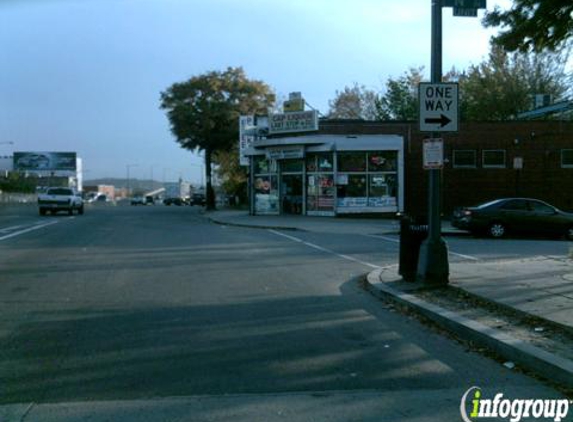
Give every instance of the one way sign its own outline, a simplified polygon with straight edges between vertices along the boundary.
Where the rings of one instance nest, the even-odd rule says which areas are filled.
[[[420,108],[419,112],[420,122],[420,131],[425,132],[449,132],[458,130],[458,83],[419,83],[419,98]]]

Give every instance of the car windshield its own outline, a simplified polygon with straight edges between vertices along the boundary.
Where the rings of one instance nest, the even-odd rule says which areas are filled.
[[[61,188],[55,188],[53,189],[49,189],[47,192],[47,194],[52,195],[73,195],[73,191],[69,189]]]

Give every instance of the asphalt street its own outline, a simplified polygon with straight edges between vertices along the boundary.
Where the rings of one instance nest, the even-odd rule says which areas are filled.
[[[401,415],[406,420],[426,420],[430,403],[434,420],[449,420],[459,414],[460,398],[472,385],[511,395],[556,397],[560,394],[543,384],[476,353],[395,310],[358,289],[357,279],[375,267],[396,264],[398,249],[395,236],[315,233],[232,227],[210,223],[196,207],[89,207],[83,216],[58,215],[39,218],[35,207],[22,207],[11,218],[0,212],[0,403],[5,404],[87,403],[85,409],[110,409],[110,403],[151,403],[176,397],[206,398],[202,406],[192,406],[196,416],[209,414],[214,421],[213,408],[224,404],[227,416],[239,408],[245,410],[245,420],[274,420],[281,405],[291,408],[290,420],[298,420],[292,412],[316,412],[317,417],[345,401],[359,420],[391,420]],[[522,247],[534,255],[540,241],[524,245],[521,240],[496,241],[495,250],[487,241],[456,239],[449,244],[455,260],[509,258]],[[566,242],[546,241],[543,253],[568,254]],[[342,409],[329,415],[329,420],[350,420]]]

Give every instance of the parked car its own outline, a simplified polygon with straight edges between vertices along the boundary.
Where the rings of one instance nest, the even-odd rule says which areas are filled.
[[[551,205],[537,199],[525,198],[502,198],[473,207],[460,208],[454,211],[451,222],[454,227],[469,231],[475,234],[486,234],[494,238],[501,238],[510,233],[550,235],[564,236],[569,240],[573,240],[573,214],[562,211]]]
[[[176,205],[179,206],[184,205],[184,200],[181,198],[177,198],[168,198],[164,199],[163,203],[168,206],[172,205]]]
[[[137,196],[139,197],[134,197],[132,198],[130,203],[135,206],[140,205],[145,205],[145,202],[143,197]]]
[[[60,187],[53,187],[48,189],[43,193],[39,194],[37,201],[39,209],[39,214],[43,216],[50,212],[54,214],[60,211],[65,211],[72,215],[74,211],[81,215],[84,213],[84,207],[83,200],[80,193],[79,193],[72,188]]]
[[[206,205],[206,199],[205,194],[199,193],[195,193],[191,196],[190,201],[190,205],[198,205],[202,206]]]

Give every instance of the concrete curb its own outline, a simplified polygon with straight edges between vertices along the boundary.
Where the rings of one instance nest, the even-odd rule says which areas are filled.
[[[232,226],[235,227],[244,227],[249,228],[268,229],[277,230],[298,231],[305,232],[309,230],[298,227],[264,224],[252,224],[239,222],[235,222],[223,219],[219,219],[214,216],[210,216],[203,213],[204,216],[211,222],[215,224]],[[443,231],[442,236],[454,237],[471,236],[471,233],[467,232],[449,231]],[[391,230],[380,233],[382,235],[400,235],[399,231]]]
[[[404,306],[429,319],[445,329],[457,335],[462,338],[476,343],[485,346],[504,358],[511,361],[549,381],[557,382],[569,388],[573,388],[573,361],[555,355],[505,334],[500,331],[464,317],[456,313],[424,301],[412,295],[397,290],[381,282],[381,275],[385,268],[375,270],[368,274],[365,289],[375,296],[387,299],[399,305]]]
[[[263,225],[259,225],[244,223],[228,222],[230,221],[219,220],[211,216],[205,215],[206,218],[211,222],[215,224],[222,225],[237,227],[253,228],[264,229],[281,230],[292,231],[307,231],[296,227],[283,226]]]

